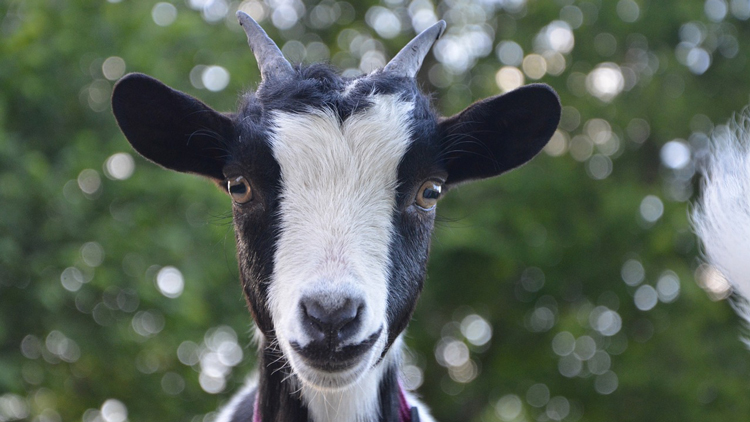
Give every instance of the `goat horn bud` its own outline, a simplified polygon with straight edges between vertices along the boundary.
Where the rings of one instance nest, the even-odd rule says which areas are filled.
[[[249,45],[256,58],[261,75],[262,80],[278,78],[293,75],[294,71],[290,63],[284,57],[282,53],[274,41],[270,39],[266,33],[256,21],[246,13],[242,11],[238,11],[236,15],[247,36]]]
[[[446,22],[441,20],[423,31],[413,39],[385,66],[384,71],[411,78],[414,78],[420,69],[424,59],[435,42],[442,34],[446,27]]]

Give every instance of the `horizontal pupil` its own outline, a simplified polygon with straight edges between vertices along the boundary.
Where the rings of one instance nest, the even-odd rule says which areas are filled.
[[[438,190],[434,189],[428,189],[430,188],[423,190],[423,197],[426,199],[436,199],[438,198],[440,193]]]
[[[247,190],[245,185],[243,184],[240,184],[236,185],[231,185],[229,189],[231,194],[244,194]]]

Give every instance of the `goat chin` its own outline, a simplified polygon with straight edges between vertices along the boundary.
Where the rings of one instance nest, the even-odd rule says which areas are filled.
[[[750,308],[748,300],[750,296],[750,109],[746,109],[742,114],[735,118],[728,126],[717,128],[712,137],[711,148],[703,168],[704,178],[701,199],[697,204],[692,216],[694,229],[703,242],[703,251],[709,267],[704,273],[706,283],[730,283],[733,291],[732,301],[738,313],[750,327]],[[746,338],[745,342],[750,346],[750,339]]]
[[[302,385],[312,390],[323,392],[336,392],[350,387],[356,384],[360,384],[362,380],[368,376],[370,372],[379,370],[375,367],[385,365],[378,365],[378,360],[383,351],[388,336],[382,332],[370,350],[361,357],[360,362],[350,369],[333,373],[320,370],[311,367],[305,363],[303,361],[294,350],[283,342],[281,342],[283,352],[287,358],[293,370]],[[379,382],[379,378],[375,383]]]

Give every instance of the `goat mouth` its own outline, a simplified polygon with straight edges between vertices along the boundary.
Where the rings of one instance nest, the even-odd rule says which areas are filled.
[[[380,337],[383,329],[381,328],[359,344],[345,345],[338,345],[331,341],[312,342],[304,347],[295,342],[290,343],[291,347],[302,359],[306,365],[316,370],[327,373],[339,373],[353,368],[359,364],[376,343]]]

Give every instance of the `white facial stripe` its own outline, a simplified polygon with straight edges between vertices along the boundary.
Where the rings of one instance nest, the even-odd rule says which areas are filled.
[[[386,318],[388,251],[391,235],[398,165],[410,142],[409,117],[414,103],[400,101],[394,95],[372,95],[369,109],[357,113],[341,123],[333,111],[317,109],[304,113],[275,113],[272,141],[273,153],[281,168],[280,225],[272,283],[269,290],[269,306],[281,345],[288,353],[288,341],[295,341],[302,345],[309,341],[300,326],[298,316],[299,298],[308,293],[323,294],[333,305],[346,296],[358,295],[366,304],[361,331],[351,343],[361,342],[381,327],[387,330]]]

